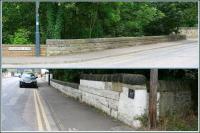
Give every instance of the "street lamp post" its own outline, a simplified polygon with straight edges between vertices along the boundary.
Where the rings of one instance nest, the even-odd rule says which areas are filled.
[[[0,0],[0,48],[2,48],[2,0]],[[0,49],[0,55],[2,58],[2,51],[1,53],[2,49]],[[0,71],[1,69],[1,65],[2,61],[1,63],[1,57],[0,60]],[[0,78],[0,83],[1,85],[2,81]],[[0,77],[2,73],[2,72],[1,70],[0,73]],[[0,90],[0,92],[1,92],[1,91]]]
[[[39,1],[36,1],[36,26],[35,41],[35,54],[36,56],[40,56],[40,39],[39,24]]]

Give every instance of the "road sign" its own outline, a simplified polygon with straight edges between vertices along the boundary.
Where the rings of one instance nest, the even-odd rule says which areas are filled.
[[[33,49],[30,47],[8,47],[8,50],[11,51],[31,51]]]

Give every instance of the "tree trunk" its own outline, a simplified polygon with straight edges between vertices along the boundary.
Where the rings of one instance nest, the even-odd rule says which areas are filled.
[[[157,95],[158,79],[158,69],[151,69],[150,72],[150,85],[149,100],[149,116],[150,128],[152,129],[156,128],[156,124],[157,112]]]

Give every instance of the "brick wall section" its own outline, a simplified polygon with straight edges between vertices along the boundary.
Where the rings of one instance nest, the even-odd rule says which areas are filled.
[[[35,46],[33,45],[15,45],[3,44],[2,47],[2,55],[6,57],[13,57],[28,56],[35,56]],[[10,47],[29,47],[32,49],[28,51],[24,50],[25,51],[21,50],[20,51],[14,50],[9,50]],[[46,56],[46,45],[41,45],[41,56]]]
[[[183,36],[179,36],[175,35],[175,37],[169,36],[153,36],[133,37],[124,37],[108,38],[104,38],[84,39],[47,39],[46,43],[47,47],[47,56],[60,55],[64,55],[76,53],[81,53],[93,51],[97,51],[101,50],[117,48],[124,47],[141,45],[157,43],[171,41],[185,39],[185,37]]]

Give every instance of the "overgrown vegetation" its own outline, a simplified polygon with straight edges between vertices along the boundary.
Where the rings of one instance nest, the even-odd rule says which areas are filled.
[[[149,81],[149,73],[150,73],[149,69],[52,69],[50,70],[53,74],[55,79],[64,81],[73,82],[79,83],[80,75],[83,74],[112,74],[123,73],[136,74],[140,74],[144,75]],[[159,80],[176,80],[180,79],[197,80],[198,78],[198,73],[197,69],[160,69],[159,72]]]
[[[166,115],[168,116],[161,116],[157,122],[157,127],[153,130],[162,131],[193,131],[197,131],[198,129],[198,114],[191,110],[187,111],[189,112],[181,113],[182,112]],[[137,119],[140,120],[140,121],[142,125],[141,129],[138,130],[150,130],[149,127],[149,123],[148,116],[149,115],[145,114]]]
[[[197,26],[198,19],[197,10],[198,9],[197,2],[179,3],[180,2],[158,3],[152,3],[148,2],[144,3],[140,2],[111,2],[113,3],[95,2],[97,3],[88,2],[80,3],[69,2],[65,3],[40,3],[40,24],[41,42],[43,45],[46,41],[46,39],[54,38],[58,39],[87,38],[112,37],[129,36],[158,35],[163,35],[168,34],[172,32],[178,32],[179,27],[185,26],[190,27]],[[35,43],[35,3],[6,3],[6,1],[3,5],[3,44],[18,43]],[[20,36],[25,34],[23,33],[28,33],[28,36]]]
[[[197,114],[194,113],[194,111],[188,111],[188,112],[184,114],[182,113],[177,113],[172,115],[164,116],[166,117],[161,117],[159,122],[158,123],[158,128],[162,129],[160,130],[175,131],[197,131],[198,129],[198,118]]]

